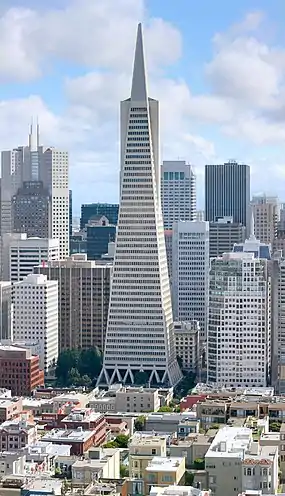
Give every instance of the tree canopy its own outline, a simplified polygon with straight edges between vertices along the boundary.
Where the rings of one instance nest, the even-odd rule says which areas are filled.
[[[69,386],[73,385],[76,386],[83,385],[90,386],[93,380],[98,377],[102,366],[102,355],[100,350],[96,347],[85,350],[77,349],[65,350],[59,354],[55,374],[56,374],[57,382],[64,386]]]

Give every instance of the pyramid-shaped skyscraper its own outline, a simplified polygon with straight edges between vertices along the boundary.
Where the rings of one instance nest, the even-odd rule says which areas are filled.
[[[162,384],[174,386],[181,378],[181,372],[176,359],[171,300],[160,198],[159,126],[159,106],[158,101],[148,98],[141,23],[138,28],[132,83],[131,97],[121,103],[121,152],[120,205],[112,284],[105,346],[104,361],[98,384],[111,384],[116,382],[135,383],[139,372],[144,372],[144,377],[150,385]]]

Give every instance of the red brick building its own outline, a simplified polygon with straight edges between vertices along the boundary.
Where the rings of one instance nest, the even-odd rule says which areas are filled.
[[[29,396],[35,388],[44,384],[44,372],[39,367],[39,357],[32,355],[30,350],[14,346],[0,346],[0,368],[1,372],[0,377],[0,388],[9,388],[14,396]]]
[[[54,429],[46,433],[41,439],[41,441],[53,443],[63,445],[71,445],[71,455],[83,455],[87,451],[93,446],[95,446],[96,440],[96,432],[91,430],[83,430],[79,426],[79,428],[75,430],[65,429]]]

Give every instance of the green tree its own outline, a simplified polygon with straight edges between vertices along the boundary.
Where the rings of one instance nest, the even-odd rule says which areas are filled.
[[[270,427],[270,431],[273,432],[280,432],[281,424],[281,422],[277,421],[271,421],[269,427]]]
[[[78,369],[81,376],[88,375],[92,379],[97,378],[101,370],[102,366],[102,355],[98,347],[94,347],[86,350],[81,350],[79,356]]]
[[[79,351],[77,350],[66,350],[62,352],[61,352],[58,357],[57,364],[55,372],[56,377],[58,380],[62,380],[64,383],[67,379],[69,371],[73,368],[77,368],[78,363],[79,359]]]
[[[204,470],[205,468],[205,460],[201,458],[196,458],[198,459],[195,459],[193,463],[194,469],[199,470]]]
[[[129,437],[127,435],[119,434],[114,441],[118,448],[127,448],[128,446]]]
[[[144,430],[146,417],[144,416],[140,416],[136,418],[134,422],[134,426],[136,431],[140,431]]]
[[[129,468],[126,466],[122,464],[120,466],[120,477],[123,478],[129,477]]]
[[[87,388],[91,386],[92,382],[92,381],[89,376],[85,374],[81,378],[81,385],[83,385],[87,387]]]
[[[72,386],[72,385],[76,386],[81,385],[82,381],[82,379],[78,370],[78,369],[73,367],[68,373],[67,380],[67,385]]]
[[[193,485],[194,477],[194,473],[190,472],[187,472],[186,470],[184,477],[185,483],[184,481],[185,486],[191,486]]]
[[[158,411],[159,412],[172,412],[173,410],[170,406],[164,405],[165,406],[161,406]]]
[[[110,441],[106,443],[103,446],[103,448],[116,448],[118,447],[115,442],[116,441]]]
[[[140,371],[135,374],[134,381],[136,385],[143,385],[147,384],[148,380],[148,375],[147,373],[143,371]]]

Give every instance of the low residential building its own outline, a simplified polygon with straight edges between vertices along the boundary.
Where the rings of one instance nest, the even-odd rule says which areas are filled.
[[[180,439],[174,438],[167,449],[170,456],[173,457],[178,457],[185,456],[185,465],[187,469],[191,469],[196,459],[204,459],[205,455],[207,452],[215,436],[208,434],[190,434],[184,439]]]
[[[190,322],[174,322],[175,343],[176,347],[176,355],[179,356],[182,362],[182,369],[192,373],[197,374],[199,369],[200,349],[200,326],[198,321],[194,320]]]
[[[8,388],[11,389],[13,395],[18,396],[29,396],[35,388],[44,384],[44,373],[39,366],[39,356],[32,356],[31,351],[23,348],[12,346],[0,346],[0,368],[1,372],[0,377],[0,387]]]
[[[51,443],[40,441],[35,442],[35,443],[27,445],[23,450],[25,454],[27,462],[33,462],[45,469],[45,471],[54,471],[54,469],[58,467],[58,461],[60,457],[65,457],[71,460],[70,452],[71,450],[71,445],[58,445]]]
[[[83,455],[90,447],[95,445],[96,439],[96,431],[90,430],[83,430],[81,427],[75,430],[59,429],[53,429],[45,434],[41,439],[42,441],[54,443],[54,444],[71,445],[71,455]]]
[[[0,425],[0,451],[6,451],[17,450],[22,448],[29,444],[33,443],[37,441],[37,426],[28,422],[28,421],[24,419],[9,420],[4,422]]]
[[[177,431],[178,425],[186,419],[189,419],[190,415],[189,412],[179,413],[164,413],[158,412],[156,413],[152,413],[146,416],[145,426],[144,430],[147,431],[164,432],[172,433]],[[200,418],[197,416],[198,420]]]
[[[83,409],[79,409],[75,408],[69,415],[63,418],[60,422],[60,427],[70,429],[74,429],[91,430],[95,432],[94,445],[98,446],[105,441],[106,437],[106,421],[104,416],[99,413],[94,412],[89,408]]]
[[[121,387],[116,393],[116,412],[153,412],[158,410],[160,406],[159,394],[159,390],[154,388],[132,387]]]
[[[141,434],[135,434],[132,438],[129,445],[129,473],[130,477],[145,479],[145,471],[147,466],[154,456],[165,457],[166,455],[166,437],[153,436],[149,436]]]
[[[97,448],[97,450],[92,450],[92,459],[90,458],[76,461],[72,466],[72,481],[73,485],[82,485],[86,486],[95,480],[102,479],[120,479],[120,449],[104,448]]]
[[[200,421],[196,419],[185,418],[180,421],[177,427],[177,437],[180,438],[184,438],[188,436],[189,434],[194,433],[199,433],[200,423]]]
[[[90,398],[89,404],[92,409],[97,412],[103,413],[112,412],[116,412],[116,397],[112,396],[107,396],[105,395],[105,391],[102,391],[100,395],[91,399]]]
[[[25,453],[19,452],[4,451],[0,453],[0,478],[10,475],[25,475],[26,473],[25,467],[26,461]]]
[[[226,424],[228,416],[228,402],[208,399],[200,403],[197,403],[196,408],[197,419],[199,419],[203,428],[209,428],[211,424],[217,423],[222,424]]]
[[[158,487],[156,486],[151,488],[150,492],[150,496],[210,496],[210,495],[209,491],[205,491],[198,488],[195,488],[191,486],[179,486],[173,485],[175,486],[162,487]]]
[[[84,394],[77,393],[73,391],[67,392],[53,397],[53,412],[56,413],[60,410],[64,409],[64,412],[69,413],[74,408],[86,407],[89,400],[88,395]]]
[[[285,481],[285,422],[283,422],[280,429],[280,438],[279,455],[279,459],[281,474],[281,480],[284,481]]]
[[[1,399],[1,396],[0,399],[0,424],[5,421],[14,419],[14,418],[19,416],[22,412],[23,408],[22,403],[22,398],[14,397],[16,398],[6,399]]]
[[[183,482],[184,477],[185,473],[185,457],[179,457],[175,458],[155,456],[146,468],[146,474],[145,478],[146,488],[146,494],[150,493],[152,486],[158,486],[167,487],[172,484],[173,485],[177,485]]]
[[[209,487],[213,492],[215,496],[233,496],[246,490],[258,490],[262,489],[264,494],[271,494],[276,492],[278,487],[278,446],[260,446],[259,442],[254,442],[251,429],[240,427],[224,427],[218,431],[210,447],[205,456],[205,468],[208,473]]]

